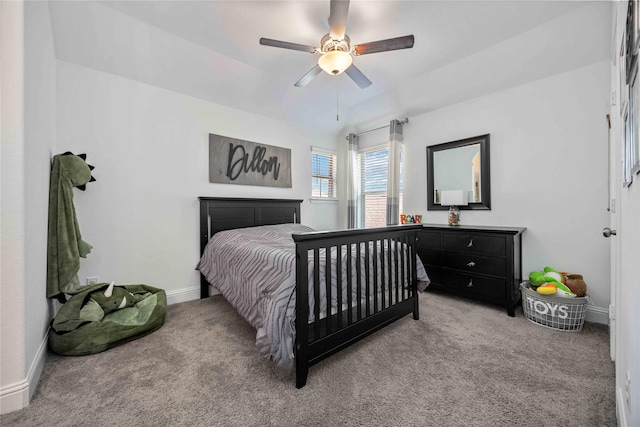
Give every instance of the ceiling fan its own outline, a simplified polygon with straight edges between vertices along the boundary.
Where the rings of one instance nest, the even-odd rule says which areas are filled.
[[[410,35],[366,43],[352,46],[350,39],[346,33],[346,26],[349,4],[349,0],[330,0],[329,33],[322,37],[319,48],[311,46],[265,38],[260,38],[261,45],[301,51],[316,54],[321,54],[316,65],[294,84],[298,87],[304,87],[323,70],[329,74],[336,75],[344,72],[361,88],[365,88],[373,84],[353,63],[353,56],[357,56],[394,50],[412,48],[414,44],[414,36]]]

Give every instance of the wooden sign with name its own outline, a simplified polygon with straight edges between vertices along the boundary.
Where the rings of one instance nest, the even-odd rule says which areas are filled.
[[[291,153],[290,149],[252,142],[209,133],[209,182],[218,183],[264,186],[292,188],[291,172]]]

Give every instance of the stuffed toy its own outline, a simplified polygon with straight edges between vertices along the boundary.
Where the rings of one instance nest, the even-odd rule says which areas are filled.
[[[561,274],[566,277],[565,284],[572,292],[576,294],[577,297],[584,297],[586,294],[587,286],[581,274],[577,274],[562,272]]]
[[[122,287],[113,286],[115,282],[111,282],[108,288],[103,292],[96,292],[91,294],[91,298],[100,305],[105,315],[120,309],[133,306],[139,301],[139,297],[129,292]]]
[[[80,292],[73,294],[67,302],[62,305],[51,323],[51,330],[49,336],[49,348],[57,354],[73,356],[97,353],[146,335],[162,327],[166,314],[166,294],[163,290],[142,284],[116,286],[112,283],[99,283],[83,287]],[[102,307],[96,300],[101,300]],[[131,306],[133,300],[138,301]]]
[[[541,271],[532,271],[529,276],[529,280],[532,287],[536,289],[540,294],[549,295],[554,295],[564,297],[582,297],[586,296],[587,287],[582,275],[564,272],[559,272],[551,267],[546,267]],[[547,285],[555,286],[555,290],[548,286]]]

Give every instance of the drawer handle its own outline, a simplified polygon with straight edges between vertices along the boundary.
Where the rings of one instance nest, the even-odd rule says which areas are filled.
[[[472,261],[466,264],[468,265],[466,266],[470,267],[474,267],[476,265],[475,262]]]
[[[469,284],[468,283],[467,287],[473,287],[473,279],[470,279]]]
[[[471,238],[467,246],[468,247],[473,247],[473,238]]]

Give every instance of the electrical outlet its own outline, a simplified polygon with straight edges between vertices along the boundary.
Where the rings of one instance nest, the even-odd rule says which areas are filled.
[[[86,284],[89,285],[97,284],[99,282],[99,278],[97,276],[93,276],[91,277],[87,277],[86,280]]]

